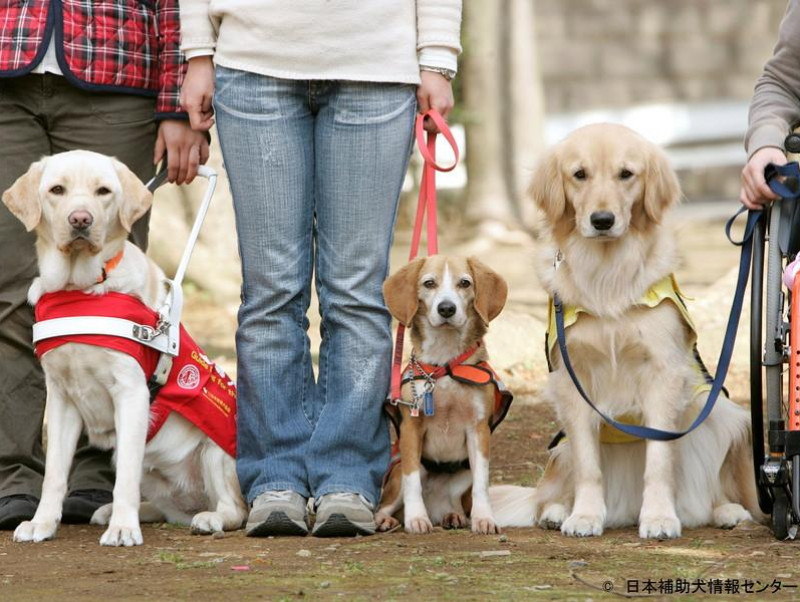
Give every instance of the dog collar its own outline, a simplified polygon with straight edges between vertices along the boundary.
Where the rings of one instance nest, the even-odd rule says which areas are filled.
[[[124,247],[120,251],[104,263],[102,270],[101,276],[97,278],[97,283],[100,284],[106,281],[110,272],[116,268],[122,260],[124,253]]]
[[[481,345],[480,340],[474,345],[458,356],[452,359],[443,365],[432,364],[428,364],[418,361],[412,352],[410,365],[415,372],[418,370],[427,377],[435,380],[451,373],[452,368],[460,365],[474,354]]]

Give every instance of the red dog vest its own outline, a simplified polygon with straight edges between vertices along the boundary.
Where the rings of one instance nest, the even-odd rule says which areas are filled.
[[[157,434],[171,412],[176,412],[194,424],[231,456],[236,457],[236,388],[223,371],[210,361],[181,325],[179,355],[175,357],[167,383],[159,390],[150,407],[150,426],[147,438],[148,442]],[[91,295],[78,291],[60,291],[43,295],[35,307],[36,322],[57,318],[77,316],[118,317],[155,328],[159,315],[133,296],[112,292],[101,295]],[[138,342],[110,335],[70,335],[41,340],[36,346],[36,355],[40,358],[49,351],[67,343],[80,343],[113,349],[130,355],[139,363],[148,381],[155,371],[160,352]]]

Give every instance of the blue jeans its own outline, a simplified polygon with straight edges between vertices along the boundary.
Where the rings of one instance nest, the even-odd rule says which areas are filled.
[[[335,81],[295,81],[217,67],[215,109],[224,160],[233,195],[243,275],[242,301],[237,334],[238,374],[238,476],[248,502],[267,490],[293,490],[307,497],[336,492],[360,493],[375,505],[389,458],[388,426],[381,410],[390,379],[391,347],[390,318],[380,289],[386,276],[397,205],[410,154],[416,105],[414,85]],[[322,338],[318,378],[314,379],[306,313],[310,304],[312,272],[320,304]]]

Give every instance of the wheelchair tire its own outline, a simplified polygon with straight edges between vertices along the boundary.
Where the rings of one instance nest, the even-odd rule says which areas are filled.
[[[788,497],[785,491],[781,488],[776,488],[773,492],[772,527],[773,534],[778,540],[782,541],[787,539],[789,535],[789,529],[791,525],[791,511]]]
[[[781,294],[783,263],[783,259],[778,242],[780,229],[781,217],[778,204],[773,204],[769,217],[769,244],[767,250],[766,296],[766,306],[764,340],[764,360],[766,376],[767,417],[770,423],[777,422],[784,420],[783,411],[783,351],[775,345],[776,335],[782,327],[783,317],[781,311]]]

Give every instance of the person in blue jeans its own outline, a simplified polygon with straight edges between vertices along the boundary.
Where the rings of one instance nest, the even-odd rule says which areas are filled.
[[[222,153],[232,190],[244,279],[237,337],[239,402],[237,472],[250,507],[247,535],[308,534],[307,500],[313,496],[317,505],[314,536],[348,536],[375,532],[373,513],[389,458],[389,435],[382,408],[390,380],[391,346],[390,318],[382,296],[399,196],[411,152],[415,112],[434,108],[446,116],[453,104],[451,83],[460,46],[461,0],[308,0],[238,0],[181,0],[182,48],[190,62],[181,97],[194,129],[207,130],[216,118]],[[319,299],[322,337],[317,378],[312,371],[312,355],[307,334],[312,274]]]

